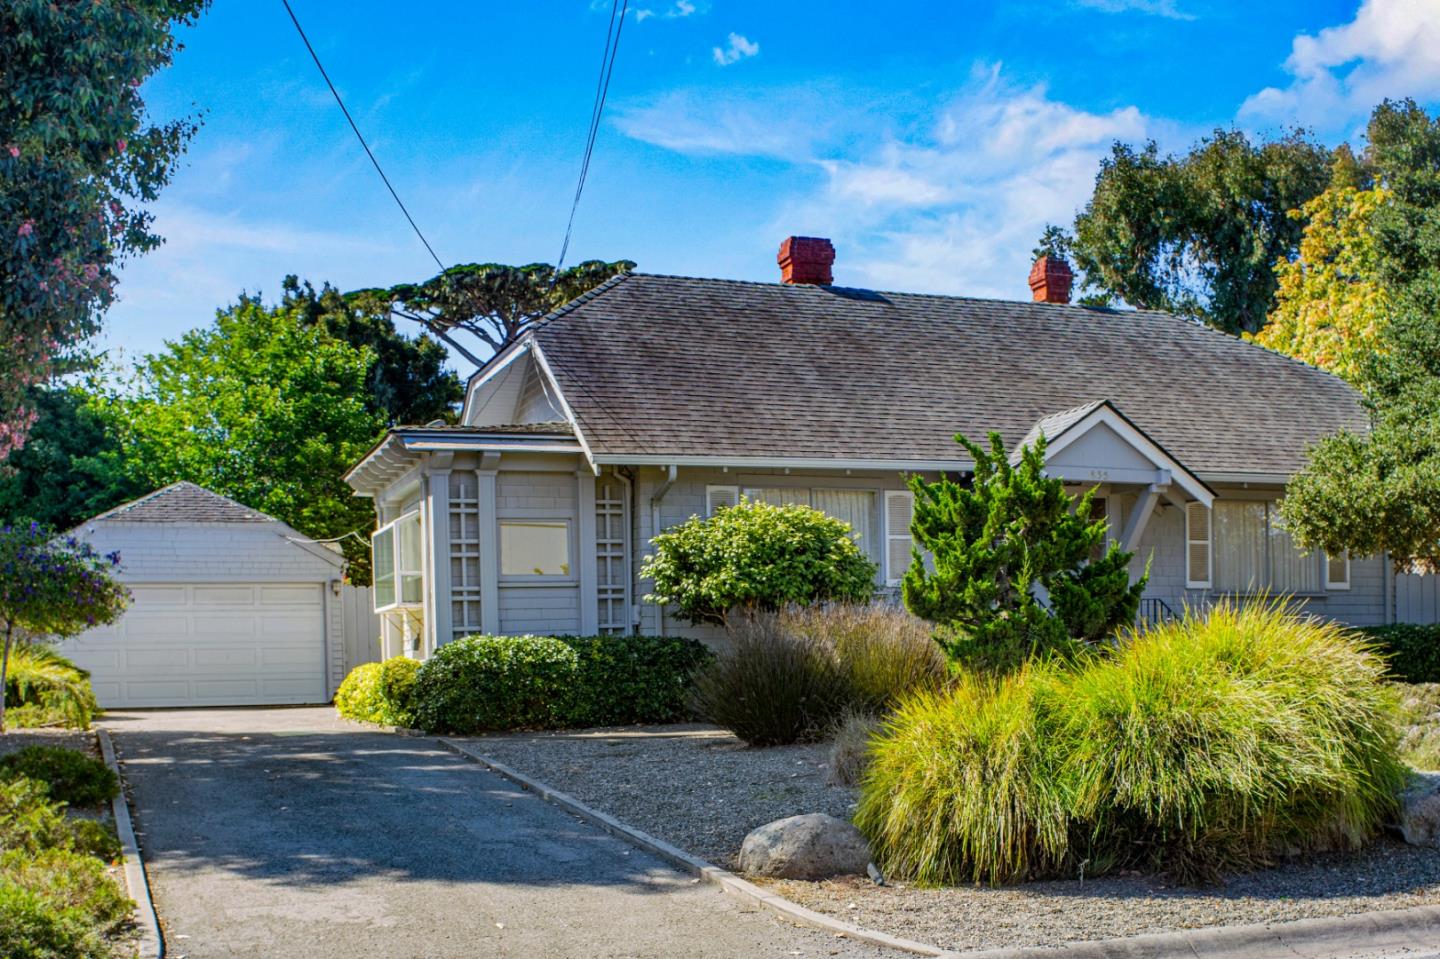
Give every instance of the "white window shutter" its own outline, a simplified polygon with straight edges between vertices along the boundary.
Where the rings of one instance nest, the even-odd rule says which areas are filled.
[[[886,527],[885,578],[887,585],[899,585],[911,563],[913,541],[910,528],[913,516],[913,493],[908,490],[890,490],[885,492],[885,519]]]
[[[713,516],[719,509],[731,507],[737,505],[739,501],[739,486],[709,485],[706,488],[706,516]]]
[[[1191,502],[1186,504],[1186,570],[1187,588],[1209,588],[1212,580],[1211,535],[1211,511],[1203,503]]]
[[[1326,589],[1331,590],[1350,590],[1350,559],[1348,551],[1337,556],[1325,555],[1326,573]]]

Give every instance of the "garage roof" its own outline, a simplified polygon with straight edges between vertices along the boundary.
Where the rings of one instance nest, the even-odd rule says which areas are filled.
[[[165,487],[93,517],[90,521],[105,520],[132,522],[170,523],[280,523],[277,519],[188,481],[181,481]]]

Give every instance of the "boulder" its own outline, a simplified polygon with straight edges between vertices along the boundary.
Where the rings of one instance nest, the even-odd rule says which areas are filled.
[[[1405,791],[1401,794],[1399,823],[1402,834],[1406,842],[1414,845],[1440,848],[1440,773],[1430,772],[1415,772]]]
[[[739,858],[739,867],[744,873],[766,877],[815,880],[843,874],[864,874],[870,861],[868,843],[858,829],[850,823],[825,814],[806,814],[778,820],[755,829],[744,839]]]

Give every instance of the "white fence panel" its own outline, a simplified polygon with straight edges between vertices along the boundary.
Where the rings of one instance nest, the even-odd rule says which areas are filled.
[[[380,618],[373,610],[372,593],[369,587],[356,586],[347,584],[342,587],[341,600],[344,616],[345,668],[347,674],[359,664],[381,661],[380,633],[381,627]]]
[[[1395,576],[1396,623],[1440,624],[1440,574],[1403,573]]]

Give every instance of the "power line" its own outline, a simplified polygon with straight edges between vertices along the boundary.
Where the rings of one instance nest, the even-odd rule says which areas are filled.
[[[419,239],[442,273],[447,269],[436,253],[399,196],[356,124],[308,38],[288,0],[281,0],[301,38],[355,135],[396,203]]]
[[[586,181],[613,71],[621,33],[628,9],[628,0],[612,0],[612,10],[599,72],[591,120],[587,135],[580,171],[561,250],[552,279],[552,288],[562,268],[571,238],[576,213]]]

